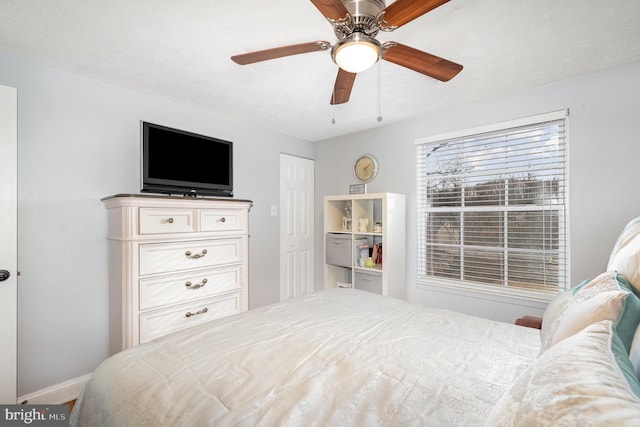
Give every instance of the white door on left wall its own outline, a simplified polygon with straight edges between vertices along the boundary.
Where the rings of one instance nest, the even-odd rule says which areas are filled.
[[[15,404],[17,397],[17,89],[0,85],[0,243],[0,379],[0,404]]]

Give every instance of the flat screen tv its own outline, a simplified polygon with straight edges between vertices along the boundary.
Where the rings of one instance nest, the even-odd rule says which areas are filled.
[[[233,193],[233,146],[232,142],[142,121],[141,125],[142,143],[142,192],[147,192],[196,196],[218,196],[231,197]]]

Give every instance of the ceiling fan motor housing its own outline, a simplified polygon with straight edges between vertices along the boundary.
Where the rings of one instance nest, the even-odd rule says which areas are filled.
[[[379,27],[377,21],[377,16],[385,7],[385,0],[341,0],[349,13],[351,19],[344,22],[336,22],[334,31],[338,40],[342,40],[350,36],[352,33],[357,32],[364,34],[370,37],[376,37]]]

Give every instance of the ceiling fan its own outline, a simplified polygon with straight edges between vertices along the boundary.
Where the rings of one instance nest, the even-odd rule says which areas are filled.
[[[389,41],[381,43],[375,38],[379,31],[392,31],[449,1],[450,0],[397,0],[386,7],[385,0],[310,0],[332,25],[338,41],[332,46],[330,42],[318,41],[284,46],[231,56],[231,60],[242,65],[288,56],[331,49],[332,58],[339,68],[330,103],[334,105],[348,102],[357,73],[366,70],[382,59],[442,81],[448,81],[460,72],[464,66],[397,42]]]

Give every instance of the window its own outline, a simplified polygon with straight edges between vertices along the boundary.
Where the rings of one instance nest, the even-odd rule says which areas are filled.
[[[471,288],[484,292],[517,295],[544,300],[567,288],[568,276],[567,175],[566,110],[483,128],[416,141],[417,151],[418,265],[418,283]]]

